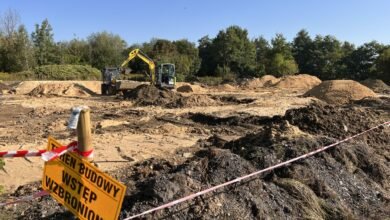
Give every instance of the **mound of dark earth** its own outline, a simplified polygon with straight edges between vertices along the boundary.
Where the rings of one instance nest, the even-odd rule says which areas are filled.
[[[159,88],[155,86],[143,84],[138,86],[134,89],[130,90],[124,94],[124,98],[132,100],[134,101],[139,105],[145,106],[150,105],[165,105],[174,101],[179,97],[181,96],[168,89],[163,88]]]
[[[143,219],[386,219],[390,214],[390,150],[390,128],[381,127],[364,135],[326,151],[292,164],[234,184],[166,209],[144,216]],[[215,135],[190,152],[191,157],[181,157],[181,152],[173,160],[151,159],[116,171],[111,174],[129,187],[122,207],[121,218],[127,217],[208,188],[309,152],[361,131],[390,119],[389,112],[380,109],[361,107],[359,103],[346,106],[333,106],[317,104],[287,111],[285,116],[266,118],[262,117],[256,120],[254,116],[243,119],[235,118],[226,119],[208,118],[203,115],[188,116],[198,123],[211,120],[211,124],[236,123],[251,123],[263,126],[233,141],[222,141]],[[8,216],[17,216],[21,219],[59,219],[69,218],[69,213],[59,206],[50,198],[44,198],[27,203],[0,210]],[[32,186],[17,189],[16,195],[28,194]]]

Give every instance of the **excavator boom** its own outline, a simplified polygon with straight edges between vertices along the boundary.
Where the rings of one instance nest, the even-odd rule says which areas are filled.
[[[155,64],[151,58],[150,58],[144,53],[139,49],[133,49],[129,54],[128,58],[121,64],[121,68],[122,68],[126,65],[132,60],[136,57],[140,58],[142,60],[146,63],[148,64],[150,72],[151,78],[151,82],[154,86],[156,84],[155,69]]]

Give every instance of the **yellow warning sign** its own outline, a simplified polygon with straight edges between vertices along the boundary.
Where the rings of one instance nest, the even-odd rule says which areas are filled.
[[[52,161],[45,163],[42,184],[43,189],[49,192],[52,197],[65,206],[76,216],[81,219],[86,219],[90,220],[95,219],[118,219],[121,207],[126,190],[126,186],[99,170],[86,160],[82,159],[77,153],[69,152]],[[48,147],[48,151],[63,146],[49,136]]]

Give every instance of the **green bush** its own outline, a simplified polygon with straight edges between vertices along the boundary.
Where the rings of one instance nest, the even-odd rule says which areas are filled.
[[[36,79],[43,80],[99,80],[101,77],[101,72],[97,69],[90,66],[85,65],[45,65],[34,68],[33,72]]]
[[[101,80],[101,72],[97,69],[87,65],[45,65],[37,67],[32,70],[14,73],[8,73],[0,72],[0,80],[6,81],[27,80]]]
[[[208,85],[217,85],[222,83],[224,79],[222,78],[224,77],[216,77],[206,76],[204,77],[198,77],[200,83],[202,83]]]

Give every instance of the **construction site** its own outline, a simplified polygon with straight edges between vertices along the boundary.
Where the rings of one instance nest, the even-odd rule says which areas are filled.
[[[94,148],[94,165],[125,185],[127,189],[121,208],[119,218],[124,219],[193,194],[306,154],[366,131],[366,133],[341,142],[336,146],[303,159],[262,173],[140,217],[142,219],[387,219],[390,215],[390,94],[390,87],[380,80],[367,80],[359,82],[351,80],[334,80],[322,81],[315,76],[300,74],[278,78],[271,75],[212,86],[200,83],[177,83],[173,89],[156,87],[147,82],[127,82],[131,87],[124,94],[102,95],[102,81],[5,81],[0,84],[0,151],[11,150],[25,150],[45,148],[49,135],[64,144],[76,139],[74,131],[67,129],[71,108],[77,106],[88,106],[91,110],[92,132],[92,144]],[[42,170],[45,163],[39,158],[6,158],[0,172],[0,183],[3,192],[0,197],[0,203],[31,195],[41,189]],[[0,207],[0,219],[74,219],[73,214],[48,195],[33,200]]]

